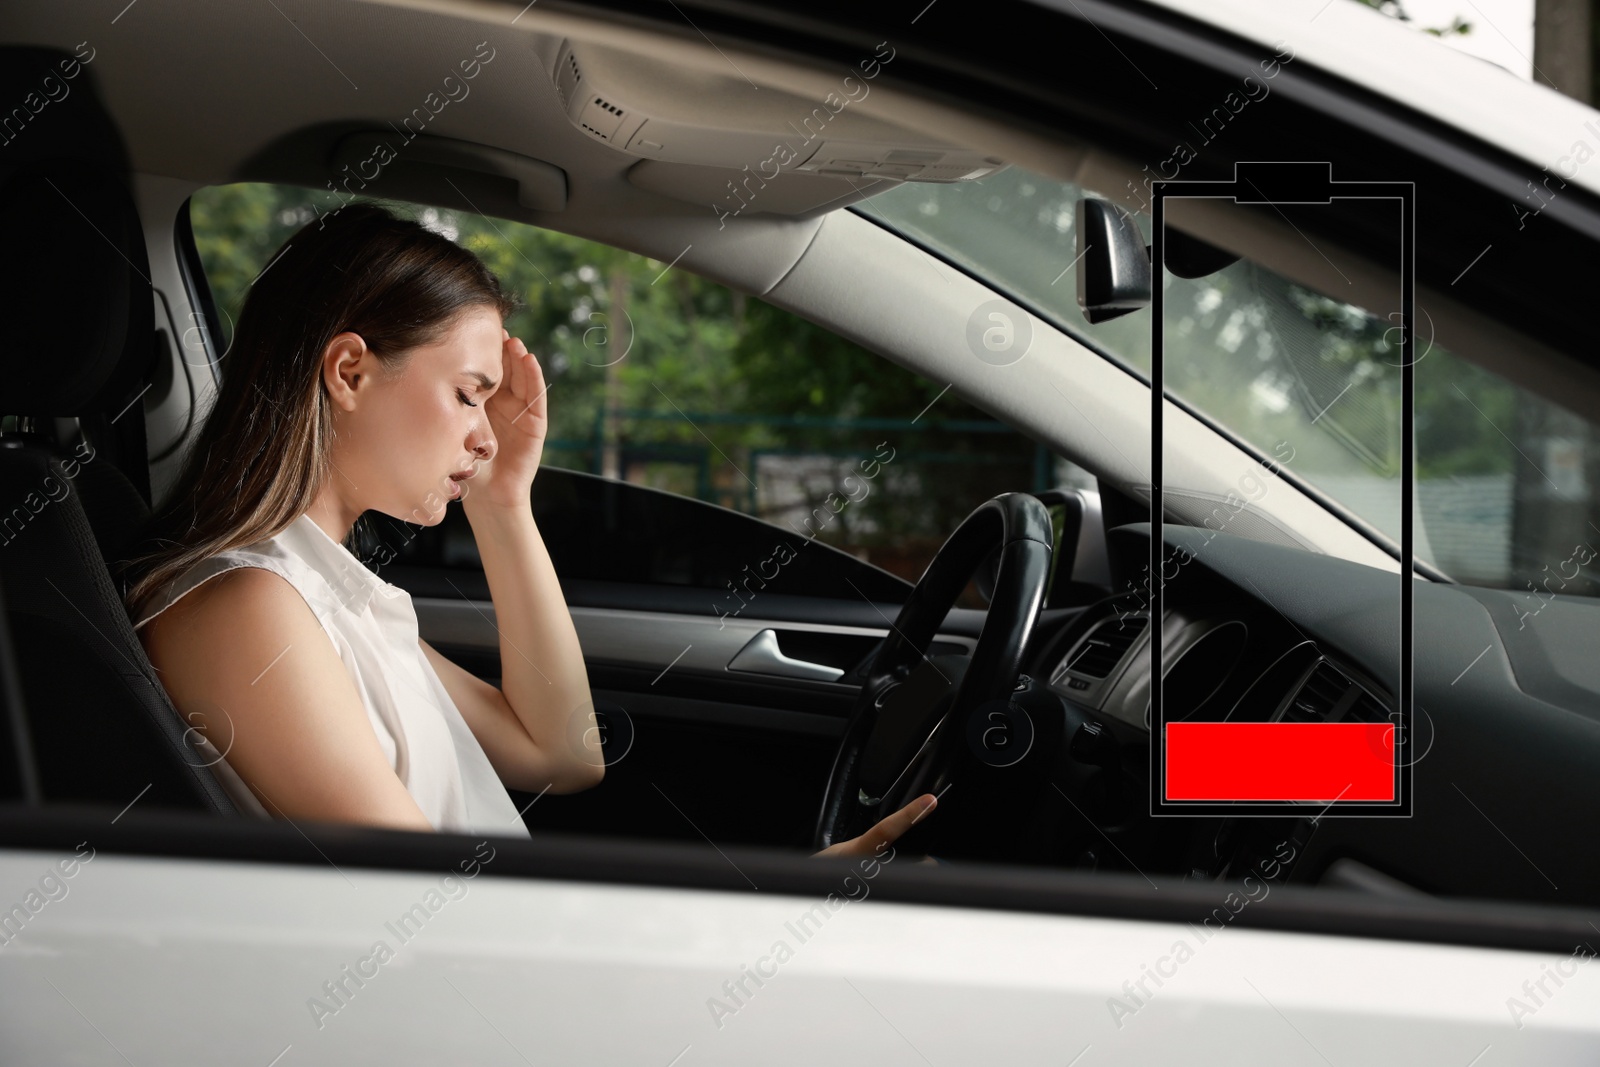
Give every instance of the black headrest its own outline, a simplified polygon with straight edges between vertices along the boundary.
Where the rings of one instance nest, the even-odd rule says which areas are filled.
[[[0,318],[0,415],[73,416],[120,408],[148,369],[154,320],[149,266],[137,212],[127,186],[128,163],[123,143],[98,94],[92,67],[94,49],[80,45],[79,54],[36,47],[0,47],[0,102],[12,110],[0,113],[0,200],[9,216],[0,228],[0,292],[6,311]]]

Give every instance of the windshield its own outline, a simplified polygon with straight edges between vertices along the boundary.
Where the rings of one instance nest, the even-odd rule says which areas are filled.
[[[1377,372],[1400,361],[1392,308],[1366,309],[1298,284],[1246,258],[1201,279],[1164,278],[1167,391],[1266,454],[1283,439],[1296,442],[1295,471],[1300,477],[1398,544],[1401,535],[1399,374]],[[1600,429],[1592,420],[1545,400],[1419,336],[1416,346],[1414,544],[1417,557],[1462,583],[1520,590],[1561,573],[1550,591],[1600,596],[1600,536],[1593,483],[1600,475]],[[1147,380],[1151,367],[1151,312],[1147,308],[1100,324],[1088,324],[1076,301],[1075,204],[1100,193],[1012,166],[977,183],[905,183],[852,208],[951,260]],[[1151,218],[1142,211],[1135,215],[1148,240]]]

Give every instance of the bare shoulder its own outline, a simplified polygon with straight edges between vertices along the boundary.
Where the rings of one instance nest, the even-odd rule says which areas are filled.
[[[351,675],[308,603],[287,579],[265,568],[241,567],[221,573],[196,587],[142,628],[146,650],[169,697],[186,722],[200,728],[273,813],[289,817],[431,829],[430,824],[389,765]]]
[[[169,690],[193,676],[237,665],[241,659],[255,655],[265,644],[277,639],[306,638],[321,625],[298,590],[286,578],[266,568],[245,566],[229,569],[194,588],[140,629],[147,654]]]

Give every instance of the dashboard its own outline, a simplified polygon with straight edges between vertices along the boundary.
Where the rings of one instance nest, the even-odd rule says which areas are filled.
[[[1600,817],[1600,608],[1589,598],[1555,597],[1533,618],[1515,593],[1412,578],[1413,814],[1403,819],[1329,813],[1318,820],[1151,818],[1148,808],[1150,642],[1162,640],[1164,714],[1169,721],[1395,721],[1401,668],[1401,575],[1307,551],[1194,527],[1163,524],[1164,564],[1163,618],[1152,626],[1149,594],[1150,524],[1137,522],[1107,531],[1106,550],[1117,595],[1039,625],[1026,666],[1066,708],[1072,736],[1060,775],[1091,826],[1067,826],[1094,864],[1216,877],[1243,869],[1251,843],[1292,835],[1302,844],[1290,881],[1380,886],[1393,891],[1600,906],[1600,854],[1569,829]]]
[[[1398,704],[1388,689],[1330,653],[1315,640],[1253,605],[1208,600],[1165,610],[1161,629],[1164,715],[1168,721],[1299,722],[1398,722]],[[1150,730],[1153,638],[1149,607],[1125,597],[1074,642],[1051,671],[1047,684],[1056,694],[1128,726]]]

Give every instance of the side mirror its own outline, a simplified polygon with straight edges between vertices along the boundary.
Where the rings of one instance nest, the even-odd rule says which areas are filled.
[[[1088,322],[1094,325],[1150,305],[1152,298],[1152,275],[1151,262],[1145,241],[1132,215],[1108,201],[1084,197],[1077,202],[1075,226],[1077,249],[1080,261],[1077,277],[1078,302]]]

